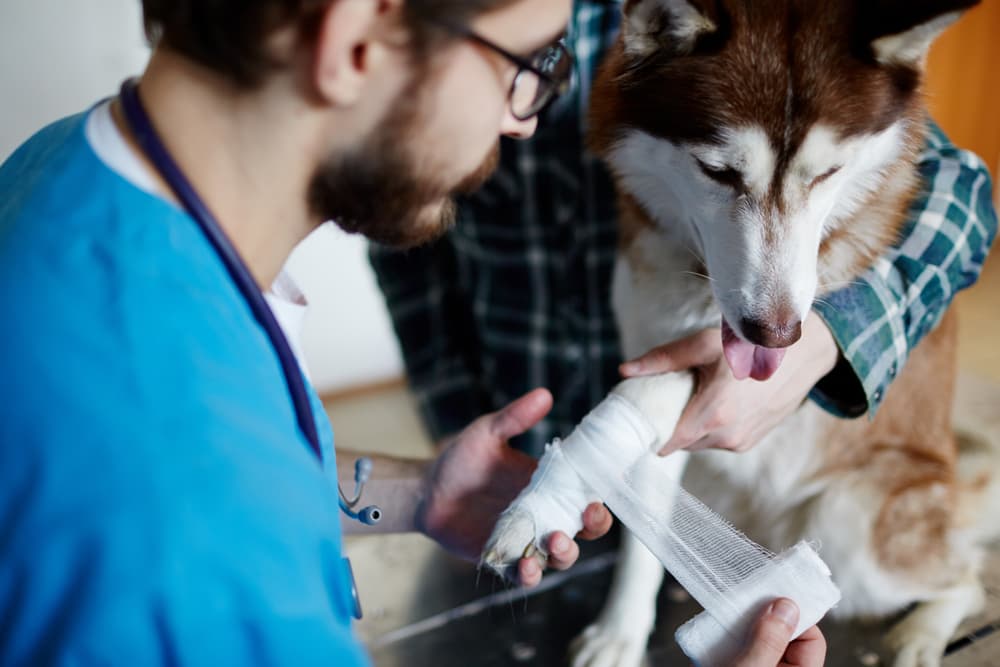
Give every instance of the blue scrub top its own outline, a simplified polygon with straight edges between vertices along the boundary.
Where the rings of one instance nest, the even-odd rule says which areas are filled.
[[[141,191],[104,165],[85,140],[85,114],[53,124],[28,141],[0,169],[0,538],[0,664],[242,665],[259,664],[350,666],[368,664],[350,628],[351,596],[342,560],[332,434],[319,402],[313,397],[325,461],[318,461],[298,428],[276,353],[193,219],[169,203]]]

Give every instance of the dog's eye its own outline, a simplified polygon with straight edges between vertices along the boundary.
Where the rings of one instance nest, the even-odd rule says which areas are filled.
[[[696,159],[698,166],[705,175],[715,181],[724,185],[731,187],[741,193],[745,190],[745,186],[742,175],[739,171],[731,167],[710,165]]]
[[[834,166],[818,176],[813,179],[808,187],[812,188],[833,176],[835,174],[843,167],[840,166]]]

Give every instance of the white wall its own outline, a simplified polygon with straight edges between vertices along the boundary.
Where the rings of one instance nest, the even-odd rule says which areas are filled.
[[[141,28],[139,0],[0,0],[0,145],[0,159],[4,158],[26,138],[46,124],[70,113],[80,111],[99,99],[116,92],[122,79],[140,72],[148,54]]]
[[[84,109],[102,98],[115,93],[123,78],[140,73],[149,53],[141,30],[140,0],[0,0],[0,161],[6,158],[22,141],[49,122]],[[306,324],[304,346],[313,381],[322,392],[394,377],[402,374],[402,365],[385,309],[366,261],[363,241],[329,226],[318,231],[295,251],[289,267],[313,305]]]
[[[303,336],[303,345],[313,381],[321,392],[359,385],[401,376],[404,372],[398,346],[385,305],[366,257],[366,242],[362,237],[346,234],[329,222],[316,231],[293,253],[287,268],[308,298],[310,307]]]

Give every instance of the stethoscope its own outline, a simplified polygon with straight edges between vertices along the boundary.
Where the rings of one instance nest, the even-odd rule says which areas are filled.
[[[268,337],[278,357],[291,397],[299,426],[316,456],[322,461],[322,455],[311,403],[298,362],[281,328],[247,267],[212,214],[174,160],[159,137],[138,95],[137,86],[131,79],[122,84],[120,99],[125,118],[142,150],[189,214],[195,221],[222,261],[235,284]],[[360,458],[355,465],[355,489],[353,497],[346,496],[338,483],[339,508],[349,517],[368,525],[375,525],[381,518],[381,511],[375,504],[358,509],[365,485],[371,476],[372,462],[367,458]]]

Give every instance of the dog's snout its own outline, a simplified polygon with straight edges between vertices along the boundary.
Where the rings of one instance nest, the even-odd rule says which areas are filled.
[[[801,336],[801,321],[796,318],[778,322],[763,321],[747,318],[743,318],[740,323],[742,333],[749,342],[762,347],[771,348],[785,348],[797,342]]]

